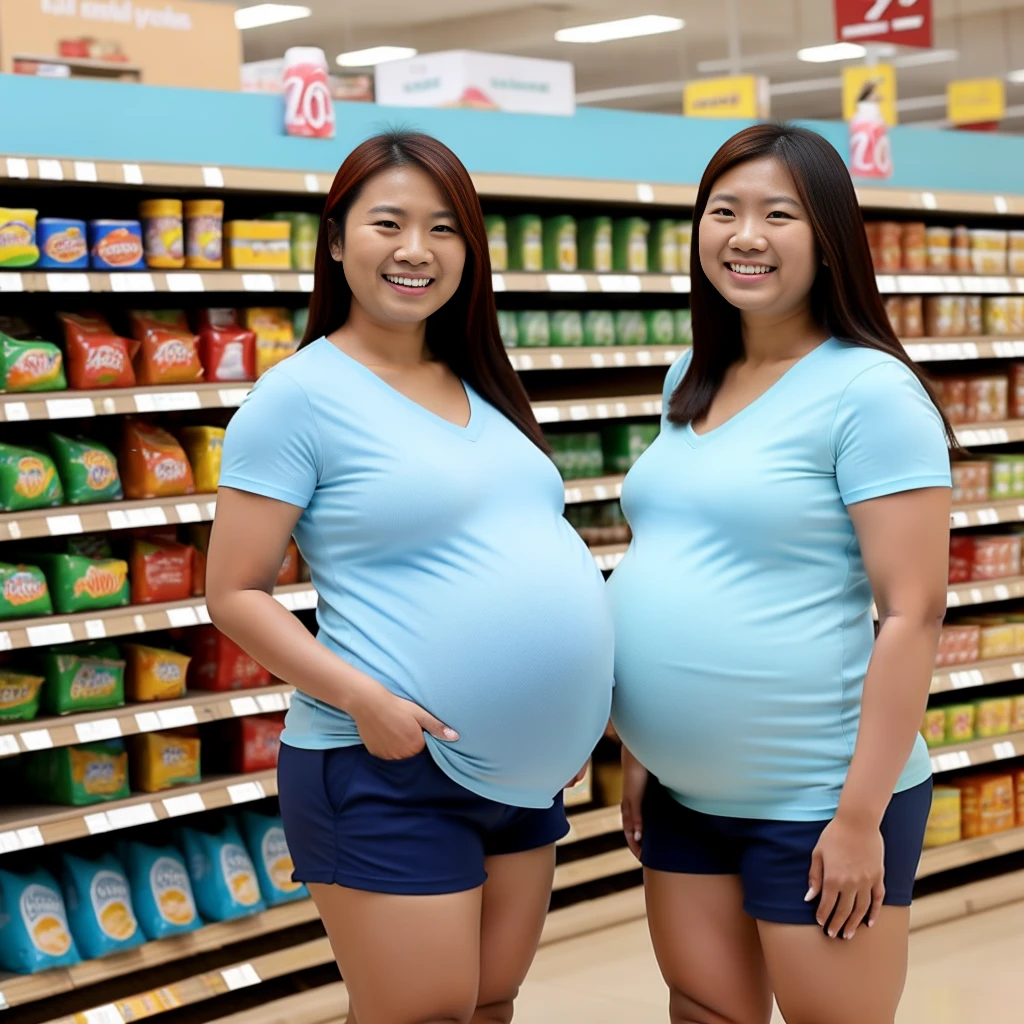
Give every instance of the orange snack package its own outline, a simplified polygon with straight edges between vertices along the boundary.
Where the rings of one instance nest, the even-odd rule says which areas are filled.
[[[118,461],[125,497],[129,499],[137,499],[185,495],[196,493],[191,466],[182,447],[171,434],[159,427],[136,421],[129,421],[125,427],[120,457]]]
[[[131,387],[137,383],[131,360],[137,343],[116,335],[105,319],[97,313],[57,313],[64,328],[68,383],[72,389],[85,390]]]
[[[134,337],[141,343],[134,359],[138,383],[145,385],[156,385],[197,382],[203,380],[203,367],[200,358],[200,340],[189,329],[185,314],[180,311],[133,311],[129,314]]]
[[[1015,800],[1015,785],[1013,775],[1008,774],[989,774],[957,779],[953,784],[962,791],[962,835],[965,840],[1012,829],[1016,823]]]
[[[162,603],[188,599],[192,594],[194,548],[185,545],[160,539],[137,539],[132,543],[131,562],[131,595],[133,604]]]

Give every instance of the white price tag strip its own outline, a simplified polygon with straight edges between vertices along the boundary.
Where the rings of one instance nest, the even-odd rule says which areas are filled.
[[[20,733],[21,744],[26,750],[31,752],[53,748],[52,738],[48,729],[40,729],[38,730],[28,730]]]
[[[16,833],[23,849],[37,848],[46,844],[39,826],[31,826],[26,828],[18,829]]]
[[[49,534],[52,536],[60,536],[74,534],[79,534],[83,532],[83,528],[80,516],[77,514],[68,514],[70,515],[50,516],[46,519]]]
[[[197,606],[196,611],[200,624],[209,625],[212,621],[206,604]]]
[[[298,275],[298,284],[300,292],[311,293],[314,289],[315,279],[314,274],[304,273]]]
[[[293,604],[293,610],[299,611],[304,610],[312,610],[318,607],[318,593],[314,590],[309,590],[296,592],[292,595],[294,599]]]
[[[21,752],[16,736],[8,734],[0,736],[0,757],[5,757],[15,755]]]
[[[85,1011],[81,1015],[85,1024],[125,1024],[123,1016],[117,1006],[113,1004],[106,1004],[106,1005]]]
[[[951,526],[955,528],[963,528],[969,526],[970,522],[968,514],[962,511],[955,511],[951,513]]]
[[[47,415],[49,419],[80,418],[87,418],[96,416],[93,400],[89,398],[78,398],[74,399],[50,399],[46,401]]]
[[[27,179],[29,176],[29,167],[28,162],[25,158],[13,157],[8,157],[6,161],[7,167],[7,177],[15,179]]]
[[[176,510],[178,517],[180,523],[192,523],[202,521],[202,516],[198,504],[192,503],[184,503],[176,506]]]
[[[275,284],[272,275],[268,274],[261,274],[250,273],[242,275],[242,279],[243,289],[247,292],[275,292]]]
[[[125,184],[134,185],[144,185],[143,173],[140,165],[134,164],[126,163],[122,165],[123,176]]]
[[[198,717],[194,706],[186,705],[159,711],[158,715],[161,728],[169,729],[180,728],[198,724]]]
[[[24,291],[23,279],[20,273],[14,272],[5,272],[0,274],[0,293],[20,293]]]
[[[561,415],[558,407],[542,407],[534,409],[535,417],[540,424],[556,422],[559,422]]]
[[[94,721],[78,723],[75,727],[76,736],[80,743],[95,742],[120,737],[122,733],[120,720],[116,718],[109,718]]]
[[[579,274],[548,274],[546,278],[549,292],[582,293],[587,292],[587,283],[585,277]]]
[[[993,746],[993,754],[995,759],[1000,760],[1016,757],[1016,749],[1014,743],[1009,741],[995,743]]]
[[[160,506],[153,506],[136,509],[131,509],[124,513],[127,527],[132,528],[162,526],[167,525],[166,510]]]
[[[995,211],[999,214],[1006,214],[1010,211],[1006,197],[1001,195],[995,195],[993,198],[993,203]]]
[[[135,715],[136,725],[139,732],[142,733],[155,731],[160,728],[160,722],[159,715],[155,712],[142,712]]]
[[[316,174],[308,173],[304,175],[304,180],[306,191],[313,193],[316,193],[320,191],[320,186],[318,177]]]
[[[90,835],[95,835],[109,832],[111,828],[105,813],[100,812],[83,816],[84,823]]]
[[[285,708],[288,709],[291,707],[292,696],[292,692],[290,691],[282,694],[284,702]]]
[[[109,809],[106,814],[111,829],[119,829],[133,827],[154,822],[158,820],[153,803],[144,803],[120,808]]]
[[[258,714],[260,709],[255,699],[248,696],[231,699],[231,704],[232,712],[236,717],[240,717]]]
[[[640,277],[636,275],[611,275],[603,274],[598,276],[599,287],[603,293],[641,293],[642,285]]]
[[[495,292],[504,292],[507,290],[504,275],[500,273],[492,273],[492,290]]]
[[[0,631],[0,651],[8,651],[13,649],[13,645],[8,631]]]
[[[670,280],[671,287],[673,292],[679,294],[689,294],[691,291],[691,278],[687,275],[673,275]]]
[[[107,635],[105,622],[101,619],[94,619],[92,620],[86,620],[84,624],[87,638],[91,640],[104,639]]]
[[[146,413],[191,410],[199,409],[201,405],[199,394],[194,391],[181,391],[162,393],[143,393],[135,396],[135,402],[138,413]]]
[[[211,188],[220,188],[224,187],[224,179],[222,171],[219,167],[202,167],[202,173],[204,185]]]
[[[923,207],[928,210],[933,210],[937,209],[937,200],[935,194],[929,191],[926,191],[921,193],[921,199]]]
[[[155,291],[155,284],[152,275],[146,272],[119,272],[110,274],[109,279],[112,293],[143,293]]]
[[[638,201],[642,203],[653,203],[655,199],[654,189],[650,184],[644,183],[638,183],[636,187]]]
[[[250,962],[243,965],[223,970],[221,974],[225,984],[231,991],[242,988],[260,984],[262,980]]]
[[[165,810],[169,817],[174,817],[206,811],[204,799],[201,793],[189,793],[178,796],[167,797],[162,800]]]
[[[287,592],[274,595],[276,601],[289,611],[296,611],[296,605],[295,601],[296,595],[292,592]]]
[[[33,647],[48,646],[73,642],[74,637],[71,625],[67,623],[58,623],[49,625],[33,627],[29,627],[26,631],[28,638],[29,646]]]
[[[96,165],[90,161],[74,161],[74,171],[76,180],[80,182],[96,183],[98,179]]]
[[[181,628],[198,625],[198,619],[195,608],[191,607],[186,607],[182,608],[172,608],[167,610],[168,619],[172,628]]]
[[[197,273],[167,273],[166,278],[168,291],[175,293],[205,292],[203,276]]]
[[[257,782],[247,782],[233,785],[228,787],[228,795],[231,803],[236,804],[263,799],[266,795],[261,783]]]
[[[232,388],[228,389],[218,389],[218,395],[221,405],[226,408],[231,408],[240,406],[248,394],[250,389],[248,388]]]
[[[62,164],[60,160],[50,159],[39,159],[37,162],[39,180],[63,181],[64,177]]]
[[[272,694],[259,695],[256,699],[261,711],[265,713],[275,712],[285,710],[283,694],[277,693]]]
[[[971,688],[984,685],[985,681],[982,671],[976,670],[970,670],[950,673],[950,680],[954,689],[958,689]]]
[[[21,843],[15,831],[0,832],[0,854],[11,853],[16,852],[22,848]]]

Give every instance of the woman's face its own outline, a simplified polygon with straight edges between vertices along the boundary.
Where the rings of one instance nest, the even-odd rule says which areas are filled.
[[[785,166],[772,157],[748,161],[731,169],[715,182],[705,211],[699,223],[699,254],[702,270],[725,299],[743,312],[784,316],[806,305],[820,264],[814,234],[792,178]]]
[[[402,165],[380,172],[368,181],[349,212],[344,225],[344,236],[334,228],[330,236],[332,258],[342,262],[345,275],[355,300],[374,321],[383,325],[408,325],[423,322],[450,299],[460,284],[466,256],[466,244],[449,203],[429,173],[413,165]]]

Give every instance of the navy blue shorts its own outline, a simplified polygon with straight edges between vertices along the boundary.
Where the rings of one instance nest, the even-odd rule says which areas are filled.
[[[295,868],[293,878],[298,882],[335,884],[359,890],[402,895],[444,894],[474,889],[486,882],[485,859],[491,856],[517,853],[550,845],[567,835],[569,828],[560,791],[549,809],[512,807],[475,795],[448,777],[425,750],[408,760],[383,760],[371,754],[361,745],[323,750],[301,749],[281,744],[278,768],[279,799],[286,837]]]
[[[646,868],[663,872],[703,875],[738,875],[742,882],[745,912],[756,919],[783,924],[816,924],[817,902],[805,903],[813,851],[828,821],[803,822],[734,818],[704,814],[681,806],[653,776],[646,790],[643,808],[642,862]],[[881,825],[885,848],[885,905],[910,906],[913,886],[920,858],[932,795],[932,780],[893,796]]]

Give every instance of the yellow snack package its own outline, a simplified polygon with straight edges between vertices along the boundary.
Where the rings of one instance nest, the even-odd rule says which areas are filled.
[[[183,732],[147,733],[131,737],[131,768],[133,784],[145,792],[156,792],[176,786],[200,782],[200,741],[199,736]]]
[[[925,833],[924,848],[931,848],[961,841],[961,791],[955,787],[938,786],[934,790],[933,799]]]
[[[258,377],[295,351],[298,346],[294,331],[292,319],[287,309],[278,308],[252,307],[244,310],[244,326],[256,335],[256,373]]]
[[[977,701],[976,734],[978,738],[988,738],[1009,733],[1012,719],[1012,703],[1011,698],[994,698]]]
[[[168,700],[184,696],[187,673],[190,657],[177,652],[136,644],[124,644],[121,649],[127,663],[126,694],[129,700],[142,701]]]
[[[222,454],[225,432],[223,428],[204,426],[184,427],[180,432],[181,441],[193,470],[194,479],[197,490],[201,493],[211,493],[217,490],[220,475]]]

